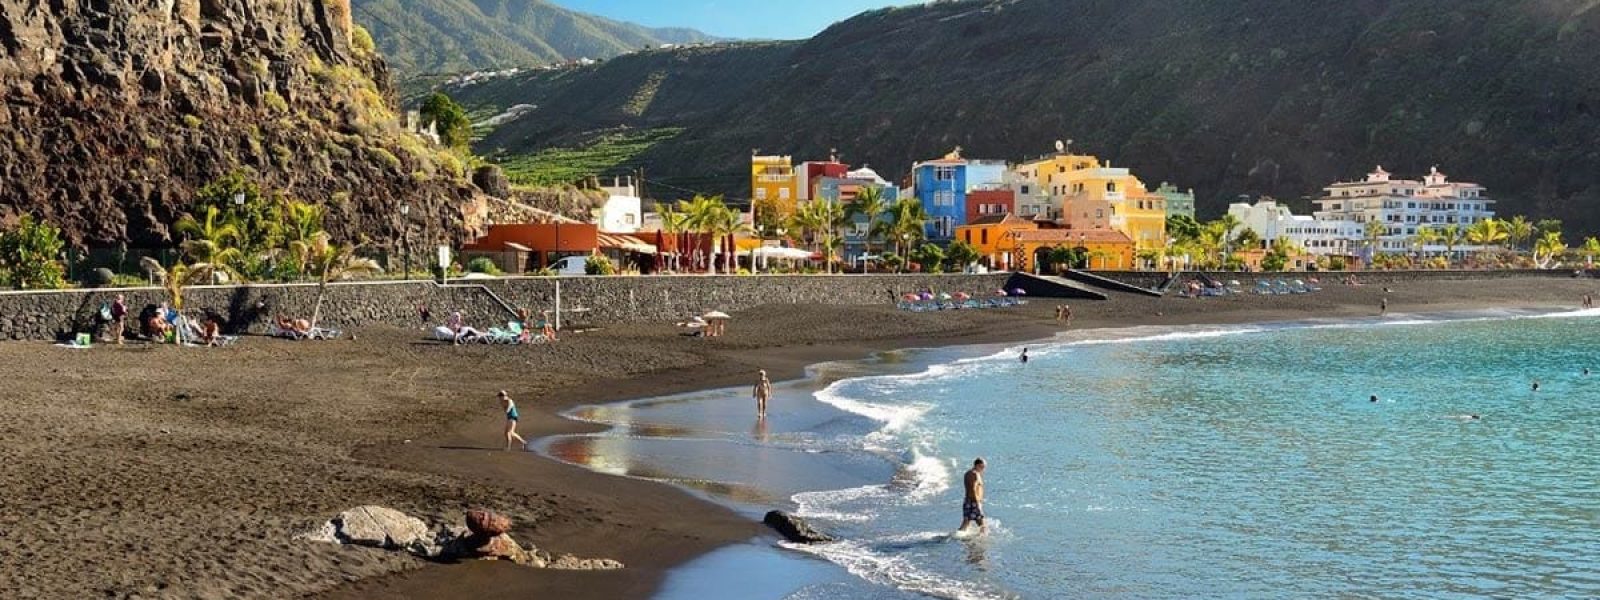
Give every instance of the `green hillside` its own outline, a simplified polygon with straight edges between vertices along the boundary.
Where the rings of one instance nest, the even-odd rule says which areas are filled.
[[[355,19],[371,31],[384,55],[401,77],[547,64],[586,57],[602,59],[653,46],[714,41],[712,37],[686,28],[650,28],[569,10],[543,0],[352,0]]]
[[[1504,212],[1565,219],[1569,230],[1600,232],[1600,81],[1600,14],[1592,0],[1366,0],[1325,3],[1237,0],[1174,3],[1166,0],[998,0],[941,3],[869,12],[836,25],[809,41],[647,53],[557,75],[530,76],[457,91],[466,104],[537,104],[540,110],[486,136],[480,150],[516,154],[577,145],[573,137],[620,127],[685,129],[634,159],[658,180],[742,196],[751,148],[817,158],[836,146],[854,164],[870,163],[888,177],[902,173],[909,163],[962,145],[968,156],[1016,159],[1046,153],[1059,138],[1134,169],[1152,185],[1165,180],[1198,190],[1202,212],[1215,215],[1238,193],[1268,194],[1298,203],[1332,181],[1359,177],[1378,163],[1397,173],[1415,175],[1436,164],[1449,174],[1488,185]],[[624,110],[652,80],[657,89],[643,113]]]

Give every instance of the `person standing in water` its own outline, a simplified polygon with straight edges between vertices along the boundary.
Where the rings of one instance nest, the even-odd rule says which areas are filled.
[[[980,457],[975,460],[971,469],[965,473],[964,480],[965,494],[962,508],[963,520],[957,532],[966,531],[969,525],[976,524],[981,532],[986,532],[986,526],[985,515],[983,511],[984,493],[984,483],[982,475],[986,467],[984,459]]]
[[[1380,315],[1386,315],[1387,313],[1389,303],[1387,298],[1385,297],[1380,300]]]
[[[1023,348],[1020,358],[1020,362],[1023,364],[1027,364],[1030,359],[1027,348]]]
[[[772,385],[765,370],[759,370],[759,380],[755,385],[753,391],[753,398],[756,400],[758,416],[765,417],[767,410],[767,405],[772,393]]]
[[[510,451],[513,447],[513,442],[525,447],[527,442],[515,431],[520,417],[516,404],[509,396],[508,391],[502,390],[498,392],[499,403],[504,412],[506,420],[504,430],[506,445],[505,450]]]

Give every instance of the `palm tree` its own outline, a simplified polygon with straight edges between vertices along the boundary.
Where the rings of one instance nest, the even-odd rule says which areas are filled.
[[[1465,238],[1464,234],[1459,225],[1455,224],[1450,224],[1439,230],[1439,241],[1446,246],[1446,266],[1450,264],[1454,256],[1454,249],[1463,242]]]
[[[1425,259],[1427,256],[1426,246],[1441,244],[1443,236],[1439,231],[1429,226],[1422,226],[1417,229],[1414,239],[1419,251]]]
[[[203,221],[196,220],[192,215],[184,215],[174,226],[175,230],[186,237],[180,246],[184,254],[192,263],[211,265],[210,274],[215,275],[222,273],[237,277],[238,272],[234,266],[241,262],[244,253],[236,247],[241,241],[239,229],[234,223],[230,222],[216,206],[208,206],[205,210]]]
[[[332,281],[342,280],[352,275],[382,272],[376,261],[355,256],[356,247],[336,244],[331,241],[331,237],[325,232],[319,232],[308,245],[309,251],[308,266],[318,279],[318,290],[310,324],[313,329],[317,327],[328,284]]]
[[[874,240],[887,230],[879,226],[880,220],[890,206],[884,195],[882,188],[875,186],[868,186],[862,190],[851,204],[846,208],[846,217],[852,222],[864,216],[866,220],[865,235],[863,241],[864,253],[869,255],[873,253]]]
[[[921,241],[926,238],[926,229],[929,218],[920,201],[915,198],[902,198],[891,208],[887,221],[889,234],[893,239],[897,254],[907,257],[913,242]]]
[[[736,236],[742,233],[748,233],[753,230],[745,225],[740,211],[720,203],[720,198],[717,206],[713,209],[707,222],[707,231],[717,244],[727,244],[722,250],[722,254],[725,261],[725,273],[731,274],[736,271],[737,257]]]
[[[1584,241],[1582,251],[1586,257],[1588,264],[1592,267],[1595,257],[1600,254],[1600,238],[1590,237]]]
[[[1504,224],[1507,231],[1508,238],[1514,249],[1520,250],[1523,243],[1532,238],[1535,230],[1534,224],[1526,219],[1524,216],[1519,215],[1514,217],[1509,221]]]
[[[814,206],[821,225],[821,243],[827,271],[831,274],[835,256],[835,250],[842,249],[844,237],[843,230],[849,220],[846,209],[840,204],[828,202],[814,202]]]
[[[701,195],[697,195],[687,202],[680,201],[679,208],[686,216],[685,227],[688,232],[701,234],[695,244],[697,253],[701,250],[705,251],[708,257],[712,250],[711,244],[714,240],[711,226],[722,217],[722,213],[727,207],[721,196],[708,197]],[[703,239],[707,246],[701,249],[700,244]]]
[[[1534,259],[1539,268],[1544,269],[1553,267],[1557,258],[1566,251],[1567,247],[1559,231],[1548,231],[1536,241],[1534,249]]]
[[[1387,227],[1384,223],[1374,220],[1366,223],[1364,227],[1364,238],[1366,241],[1369,252],[1369,257],[1376,258],[1378,244],[1382,236],[1387,235]]]
[[[677,270],[683,249],[681,235],[687,227],[688,215],[675,209],[669,204],[658,204],[656,210],[661,219],[661,230],[663,234],[673,239],[676,251],[671,265],[672,270]]]
[[[324,231],[323,226],[325,211],[323,207],[307,203],[290,201],[284,214],[285,223],[282,230],[285,242],[285,247],[294,262],[296,275],[303,275],[306,271],[310,256],[310,244],[318,235]]]
[[[1467,240],[1472,244],[1487,247],[1497,246],[1505,242],[1509,236],[1506,227],[1499,221],[1492,218],[1487,218],[1472,224],[1467,228],[1466,233]]]

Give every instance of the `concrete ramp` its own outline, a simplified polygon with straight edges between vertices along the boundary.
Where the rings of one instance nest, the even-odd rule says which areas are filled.
[[[1103,293],[1076,282],[1065,278],[1049,276],[1042,276],[1019,272],[1012,275],[1006,286],[1006,290],[1023,289],[1029,296],[1036,297],[1105,300],[1109,298]]]
[[[1100,289],[1137,294],[1154,297],[1164,296],[1161,292],[1129,283],[1104,277],[1088,272],[1076,270],[1069,270],[1065,272],[1065,277],[1080,283]]]

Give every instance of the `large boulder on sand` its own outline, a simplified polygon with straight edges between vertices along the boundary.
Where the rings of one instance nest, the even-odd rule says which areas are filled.
[[[408,548],[419,542],[426,543],[431,542],[433,536],[424,522],[396,510],[377,506],[364,506],[343,512],[330,521],[337,531],[336,538],[342,543],[374,547],[393,550]]]
[[[810,544],[836,541],[836,538],[817,531],[801,518],[781,511],[774,510],[767,513],[763,521],[767,525],[778,532],[791,542]]]
[[[548,568],[558,570],[592,571],[607,570],[616,570],[623,569],[624,565],[616,560],[600,558],[596,559],[586,559],[567,554],[563,554],[548,563]]]
[[[474,509],[466,512],[466,526],[474,534],[485,536],[496,536],[510,532],[513,524],[509,517],[486,509]]]

